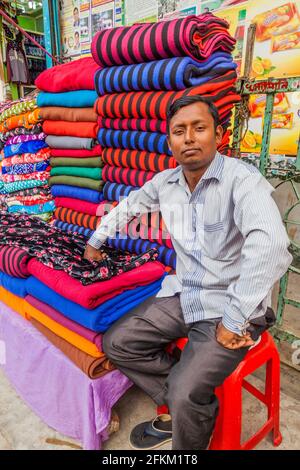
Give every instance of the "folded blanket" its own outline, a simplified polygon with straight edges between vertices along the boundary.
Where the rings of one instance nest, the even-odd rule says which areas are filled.
[[[173,57],[173,58],[135,64],[111,67],[98,70],[95,76],[96,91],[100,96],[106,94],[126,91],[169,90],[181,90],[189,87],[201,85],[209,80],[230,70],[235,70],[238,65],[233,62],[231,54],[225,53],[214,53],[207,59],[201,62],[193,60],[189,57]]]
[[[11,246],[7,246],[3,245],[5,246],[0,246],[0,271],[12,276],[19,278],[25,278],[30,275],[27,268],[27,264],[30,258],[27,252],[17,247]]]
[[[97,191],[86,188],[83,188],[76,186],[59,184],[55,185],[54,183],[51,188],[51,192],[54,198],[58,196],[74,198],[79,200],[88,201],[92,203],[98,204],[99,202],[103,201],[104,197],[102,192]]]
[[[81,108],[89,107],[93,107],[95,101],[97,97],[97,93],[94,91],[81,89],[77,91],[71,91],[60,93],[55,93],[41,92],[37,97],[37,103],[39,107],[54,106],[68,107],[73,108],[75,103],[77,107],[83,107]]]
[[[113,277],[107,281],[95,282],[92,284],[84,286],[79,280],[73,278],[63,271],[55,270],[46,266],[35,259],[31,259],[28,264],[28,269],[31,274],[59,294],[67,299],[71,300],[88,309],[92,309],[100,305],[107,300],[111,299],[122,292],[130,290],[140,286],[144,286],[160,279],[164,272],[164,267],[159,261],[150,261],[141,266]],[[50,304],[57,305],[54,303],[50,302]],[[32,293],[33,297],[36,294]]]
[[[96,180],[89,178],[83,178],[75,176],[68,176],[64,175],[66,176],[53,176],[49,178],[49,184],[50,186],[62,184],[63,185],[78,186],[78,187],[91,189],[95,191],[101,191],[105,183],[101,180]]]
[[[93,37],[91,48],[93,58],[102,67],[125,64],[139,63],[171,57],[189,56],[196,60],[203,60],[210,56],[215,51],[232,52],[236,40],[228,32],[228,24],[225,20],[218,18],[211,14],[203,14],[198,16],[193,15],[183,18],[155,23],[135,24],[131,26],[102,30]]]
[[[91,150],[94,146],[96,142],[95,139],[85,137],[85,138],[70,136],[64,136],[48,135],[45,141],[49,147],[59,149],[64,149]],[[51,153],[53,157],[53,153],[51,152]]]
[[[49,162],[47,160],[42,162],[32,163],[16,164],[9,166],[4,166],[2,169],[2,174],[10,174],[14,175],[21,174],[27,174],[47,170],[49,166]]]
[[[35,84],[37,88],[43,91],[54,93],[66,92],[76,90],[95,90],[94,79],[94,75],[98,67],[93,58],[87,57],[55,66],[43,71],[35,80]]]
[[[35,196],[16,196],[11,198],[7,198],[6,201],[8,207],[15,205],[20,205],[31,206],[37,204],[42,204],[46,202],[51,201],[52,199],[51,195],[47,196],[42,196],[37,195]]]
[[[55,346],[59,349],[80,369],[91,379],[96,379],[106,374],[112,370],[116,368],[105,355],[99,358],[95,358],[87,354],[57,335],[34,318],[31,318],[31,323]]]
[[[48,148],[42,148],[42,149],[33,154],[31,153],[27,153],[19,155],[17,155],[3,159],[2,164],[2,168],[10,166],[16,164],[35,163],[44,161],[50,158],[50,149]]]
[[[105,201],[98,203],[94,203],[86,201],[79,199],[64,197],[55,197],[55,204],[57,208],[66,208],[86,214],[93,215],[91,216],[96,216],[96,215],[100,217],[108,213],[111,209],[111,208],[116,206],[118,202],[111,202]]]
[[[18,181],[10,183],[2,183],[2,187],[0,181],[0,190],[5,194],[6,194],[22,190],[29,188],[34,188],[40,186],[44,186],[46,181],[42,180],[32,179],[33,180],[19,181]]]
[[[21,213],[31,215],[45,213],[50,212],[55,210],[55,205],[54,201],[49,201],[44,203],[31,205],[30,206],[26,205],[13,205],[9,206],[8,211],[10,213]]]
[[[44,132],[42,132],[38,134],[28,134],[18,135],[11,137],[6,141],[6,145],[11,145],[18,144],[30,141],[39,140],[45,140],[46,136]]]
[[[102,177],[102,169],[100,168],[79,167],[75,166],[76,167],[68,166],[59,166],[52,168],[50,172],[51,176],[67,175],[72,176],[76,176],[84,178],[89,178],[97,180],[100,180]]]
[[[54,214],[54,217],[64,222],[75,224],[88,228],[95,231],[101,220],[101,217],[99,217],[82,212],[79,212],[75,210],[64,207],[57,207]]]
[[[152,242],[138,238],[139,239],[132,239],[123,235],[123,233],[121,237],[117,234],[115,238],[107,238],[106,243],[107,245],[126,251],[133,253],[142,253],[151,247],[157,249],[158,253],[158,260],[166,266],[170,266],[171,268],[176,269],[176,255],[175,251],[164,246],[159,245],[158,243]],[[72,231],[75,233],[81,234],[87,238],[90,238],[94,232],[91,230],[86,228],[60,221],[56,219],[54,221],[54,225],[63,230],[68,231]]]
[[[173,245],[171,240],[170,235],[167,231],[163,231],[157,228],[155,228],[149,225],[145,225],[141,223],[139,219],[134,219],[125,227],[119,232],[128,236],[133,239],[138,239],[138,238],[152,242],[158,243],[159,245],[163,245],[169,248],[173,249]]]
[[[26,112],[26,113],[11,117],[7,119],[0,124],[0,132],[4,132],[15,129],[16,128],[21,127],[29,129],[31,128],[37,123],[41,120],[40,115],[40,110],[41,109],[37,108],[32,111]]]
[[[143,186],[146,182],[151,180],[155,175],[155,173],[150,171],[146,171],[127,168],[118,167],[107,165],[103,167],[102,175],[103,181],[107,182],[108,181],[132,186],[139,187]]]
[[[23,197],[42,196],[47,196],[51,195],[49,186],[46,184],[42,185],[37,186],[39,187],[25,188],[24,188],[18,191],[12,192],[10,194],[6,199],[9,201],[19,197]]]
[[[67,136],[71,136],[85,138],[97,138],[97,131],[98,127],[97,123],[93,122],[71,122],[60,120],[61,121],[55,120],[57,121],[51,120],[46,120],[43,124],[43,130],[46,134],[50,135]]]
[[[132,130],[152,132],[166,134],[167,130],[166,121],[159,120],[155,119],[112,119],[99,116],[98,117],[97,121],[100,129],[101,128],[120,130]]]
[[[0,272],[0,285],[5,289],[19,297],[24,298],[27,293],[28,293],[26,287],[26,280],[24,279],[11,276],[3,272]]]
[[[98,168],[103,167],[103,162],[101,158],[99,157],[83,158],[61,157],[52,157],[50,160],[50,165],[53,167],[81,167]]]
[[[42,127],[41,123],[36,123],[31,126],[28,129],[24,127],[18,127],[11,129],[13,130],[4,131],[4,133],[0,135],[0,141],[2,142],[6,142],[9,138],[20,135],[29,135],[38,134],[42,132]]]
[[[177,163],[174,158],[164,154],[159,154],[143,151],[124,149],[104,148],[101,158],[104,163],[114,166],[119,167],[123,167],[141,170],[157,172],[177,167]]]
[[[8,107],[0,113],[0,122],[1,122],[12,116],[17,115],[19,115],[32,110],[36,108],[37,106],[35,97],[34,99],[20,99],[14,102],[10,102],[8,103]],[[97,69],[98,71],[98,66]]]
[[[32,276],[26,280],[26,287],[30,295],[51,306],[55,306],[55,309],[70,319],[85,327],[97,332],[104,332],[119,318],[128,312],[148,298],[156,294],[159,290],[164,276],[153,282],[147,285],[132,288],[132,290],[124,290],[117,293],[110,297],[110,300],[107,300],[95,308],[88,310],[74,301],[65,298],[43,282]]]
[[[141,188],[138,187],[130,186],[129,185],[106,182],[103,187],[103,198],[109,201],[119,201],[120,199],[125,197],[129,195],[131,191],[137,190]]]
[[[102,152],[101,145],[97,144],[91,149],[80,149],[52,148],[51,151],[51,156],[56,157],[63,157],[82,158],[88,158],[96,156],[100,156]]]
[[[175,100],[183,96],[198,95],[205,97],[209,97],[215,104],[220,106],[219,100],[230,93],[233,88],[236,81],[237,76],[235,71],[231,71],[210,80],[202,85],[175,92],[168,91],[146,92],[133,92],[105,95],[97,99],[95,106],[95,110],[100,116],[108,118],[149,118],[162,120],[166,120],[168,107]],[[234,94],[233,100],[239,101],[240,97]]]
[[[42,141],[36,140],[38,141],[30,141],[18,144],[10,145],[5,146],[4,151],[4,156],[6,157],[10,157],[14,155],[18,155],[26,153],[35,153],[41,149],[47,147],[48,145],[44,142],[46,141]]]
[[[40,109],[40,113],[41,119],[46,120],[58,121],[81,122],[97,122],[97,115],[92,107],[84,108],[71,107],[51,106],[48,107],[44,107]]]
[[[25,318],[24,310],[23,306],[24,302],[23,298],[20,297],[12,293],[8,290],[0,286],[0,296],[1,302],[5,303],[8,306],[14,311],[18,313],[24,317]]]
[[[125,131],[106,129],[99,129],[98,134],[98,141],[102,147],[108,147],[140,150],[144,150],[150,152],[154,152],[163,154],[172,155],[168,145],[166,135],[152,132],[129,131]]]
[[[45,171],[35,172],[28,174],[20,175],[8,174],[2,175],[2,180],[4,183],[8,183],[25,181],[32,180],[32,179],[41,181],[45,182],[43,183],[44,185],[46,180],[47,181],[50,175],[50,171]],[[49,169],[50,170],[50,166]]]
[[[30,295],[26,295],[24,303],[24,311],[27,318],[33,318],[37,320],[57,335],[64,339],[91,356],[96,357],[100,357],[104,355],[102,351],[102,334],[97,333],[71,320],[63,315],[57,310],[43,302]]]

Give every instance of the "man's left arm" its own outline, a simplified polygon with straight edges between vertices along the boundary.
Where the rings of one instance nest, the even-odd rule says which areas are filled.
[[[274,189],[259,173],[252,173],[234,186],[233,192],[234,212],[234,220],[244,239],[244,243],[241,254],[240,276],[228,287],[227,294],[228,298],[222,320],[222,325],[228,330],[241,336],[245,335],[245,331],[248,325],[248,320],[268,294],[275,283],[286,271],[292,260],[292,256],[288,253],[289,240],[277,206],[271,195]]]

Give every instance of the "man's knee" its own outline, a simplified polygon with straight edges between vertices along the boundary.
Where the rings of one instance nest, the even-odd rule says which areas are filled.
[[[185,374],[181,377],[171,373],[167,380],[167,387],[166,400],[170,410],[186,409],[186,407],[192,405],[190,404],[207,405],[211,401],[214,396],[214,387],[203,377],[202,381],[198,376],[196,381],[192,380],[191,374]]]
[[[119,335],[118,329],[112,328],[109,329],[109,330],[104,333],[102,340],[102,349],[108,358],[112,360],[112,361],[116,359],[117,353],[118,350],[120,350],[120,343],[121,339]],[[118,345],[119,343],[119,347],[117,351],[117,349],[116,345]]]

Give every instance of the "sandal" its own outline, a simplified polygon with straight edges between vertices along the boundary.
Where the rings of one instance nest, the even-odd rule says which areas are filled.
[[[170,415],[166,414],[161,414],[163,415],[159,415],[151,421],[141,423],[134,427],[130,435],[130,444],[133,449],[140,450],[149,450],[154,449],[161,446],[166,443],[172,441],[172,423]]]

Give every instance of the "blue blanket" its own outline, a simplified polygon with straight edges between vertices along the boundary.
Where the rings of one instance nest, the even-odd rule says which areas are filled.
[[[66,185],[52,185],[51,188],[51,192],[53,197],[67,197],[72,198],[79,199],[91,202],[96,204],[104,200],[103,193],[88,188],[84,188]]]
[[[40,92],[37,98],[37,106],[40,107],[50,106],[71,107],[93,107],[94,103],[97,98],[97,92],[90,90],[77,90],[79,91],[74,91],[59,93]]]
[[[7,290],[16,295],[22,298],[24,298],[28,293],[26,289],[26,279],[24,279],[13,277],[5,273],[1,272],[0,273],[0,285]]]
[[[104,332],[117,320],[149,297],[155,295],[160,289],[164,276],[159,280],[146,286],[136,288],[132,290],[128,290],[103,303],[103,304],[92,310],[88,310],[77,304],[63,297],[32,276],[28,279],[26,286],[28,293],[40,300],[53,307],[65,316],[94,331],[100,332]]]
[[[13,175],[22,174],[27,174],[36,172],[40,171],[44,171],[48,168],[49,164],[49,163],[48,159],[46,161],[34,163],[18,164],[14,164],[10,166],[6,166],[2,167],[2,173],[5,174],[15,174]]]
[[[119,201],[120,199],[121,198],[126,197],[129,195],[131,191],[135,190],[139,190],[141,188],[128,185],[109,182],[106,182],[103,188],[103,194],[104,200],[115,201]]]
[[[15,144],[9,145],[4,147],[4,155],[6,158],[14,155],[26,153],[35,153],[39,150],[48,146],[45,142],[45,141],[36,140],[34,141],[30,141],[17,144]]]
[[[46,203],[30,205],[31,206],[26,206],[21,204],[9,206],[8,208],[8,212],[12,213],[16,213],[35,214],[39,214],[47,212],[51,212],[55,210],[55,202],[53,201],[47,201]]]
[[[215,76],[224,74],[227,71],[236,69],[237,65],[234,63],[230,54],[218,52],[211,55],[207,60],[200,62],[196,61],[189,57],[176,57],[160,60],[129,65],[115,66],[98,70],[95,75],[95,82],[97,92],[100,96],[106,94],[130,91],[169,90],[181,90],[189,87],[201,85]]]

